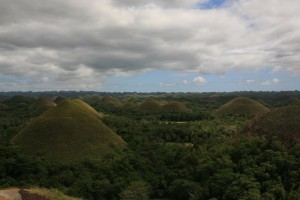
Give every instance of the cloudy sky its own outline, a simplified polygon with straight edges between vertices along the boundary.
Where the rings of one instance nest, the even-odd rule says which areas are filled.
[[[9,91],[76,90],[157,92],[155,91],[180,92],[228,91],[255,90],[300,90],[300,0],[131,0],[0,0],[0,91]]]

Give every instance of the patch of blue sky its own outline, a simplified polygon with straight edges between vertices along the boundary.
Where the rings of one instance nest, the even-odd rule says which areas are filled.
[[[197,4],[196,7],[196,8],[205,9],[213,9],[217,8],[222,7],[227,0],[209,0],[206,2]]]
[[[259,71],[231,71],[224,75],[206,74],[191,73],[185,74],[180,74],[179,72],[168,70],[157,70],[139,73],[129,77],[110,77],[106,79],[103,88],[104,91],[124,92],[220,92],[243,91],[270,91],[293,90],[300,90],[300,81],[299,76],[294,76],[289,73],[282,71],[275,72],[270,68]],[[207,80],[207,83],[202,85],[198,85],[193,82],[193,79],[200,76]]]

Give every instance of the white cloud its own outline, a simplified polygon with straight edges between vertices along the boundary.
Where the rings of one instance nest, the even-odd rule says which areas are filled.
[[[254,80],[246,80],[246,83],[249,84],[254,83],[256,81]]]
[[[263,81],[262,84],[263,85],[268,86],[269,85],[273,85],[279,83],[280,80],[276,78],[273,78],[275,79]]]
[[[95,84],[101,85],[106,76],[129,76],[136,73],[152,69],[157,70],[174,70],[179,73],[206,73],[222,75],[229,71],[242,70],[261,70],[271,66],[276,70],[284,70],[294,74],[300,74],[300,50],[299,46],[300,36],[300,4],[298,0],[247,0],[232,1],[232,4],[218,9],[204,10],[191,8],[200,1],[192,0],[183,1],[179,0],[157,0],[149,1],[127,0],[122,1],[112,0],[67,0],[63,1],[55,0],[39,2],[41,0],[0,0],[0,76],[8,77],[2,85],[14,83],[22,77],[30,86],[46,88],[73,88],[87,86]],[[40,77],[48,77],[48,81],[41,82],[39,86],[33,86],[36,82],[40,81]],[[25,88],[25,84],[18,84],[14,87]],[[80,83],[76,83],[75,79],[80,79]]]
[[[199,76],[195,78],[194,78],[192,82],[197,85],[198,85],[202,86],[207,84],[209,82],[207,80],[200,76]]]
[[[185,85],[187,85],[189,83],[188,80],[184,80],[181,82]]]
[[[148,1],[134,0],[114,0],[113,2],[116,4],[126,6],[142,6],[149,5],[153,4],[165,7],[189,7],[195,5],[199,3],[203,3],[208,1],[210,0],[152,0]]]

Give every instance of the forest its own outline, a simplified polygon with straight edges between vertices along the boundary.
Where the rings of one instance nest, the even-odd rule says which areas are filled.
[[[300,196],[300,114],[300,91],[278,92],[243,92],[221,93],[113,93],[79,92],[24,92],[0,93],[0,188],[7,188],[11,187],[28,188],[34,187],[56,189],[68,195],[84,199],[93,199],[97,200],[106,199],[164,199],[193,200],[202,199],[219,200],[223,199],[252,200],[269,200],[276,199],[299,200]],[[101,121],[126,142],[126,147],[107,152],[96,159],[87,159],[74,162],[53,162],[42,155],[30,156],[12,140],[20,131],[46,111],[35,109],[33,105],[37,102],[40,97],[51,97],[56,96],[68,99],[79,98],[101,114]],[[268,118],[267,114],[256,115],[244,113],[248,108],[239,107],[239,110],[221,114],[217,112],[225,104],[238,97],[248,98],[266,107],[271,114],[274,110],[274,115]],[[182,107],[178,110],[165,106],[169,102],[175,102]],[[273,131],[271,123],[281,124],[277,131]],[[276,111],[288,107],[289,113]],[[264,123],[263,119],[272,119]],[[158,108],[154,108],[157,102]]]

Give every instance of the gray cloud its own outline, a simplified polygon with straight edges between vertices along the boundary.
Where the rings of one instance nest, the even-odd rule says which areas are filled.
[[[236,1],[229,6],[218,9],[204,10],[189,8],[200,1],[193,0],[187,1],[168,1],[164,0],[146,1],[128,0],[124,1],[102,0],[79,0],[75,2],[70,0],[63,1],[53,0],[49,1],[33,0],[0,0],[0,77],[7,77],[1,80],[0,88],[7,84],[13,86],[15,80],[22,78],[24,85],[45,88],[85,88],[96,89],[101,86],[106,76],[128,76],[141,71],[153,69],[162,69],[189,72],[223,74],[232,70],[259,70],[268,67],[272,67],[277,70],[285,70],[295,74],[300,74],[300,33],[300,5],[298,0],[290,0],[283,2],[279,0],[265,0]]]
[[[195,5],[199,3],[203,3],[208,1],[210,0],[184,0],[186,1],[178,0],[153,0],[149,1],[133,0],[121,0],[123,1],[114,0],[113,2],[118,5],[129,6],[140,6],[151,5],[156,5],[168,7],[187,7]]]

